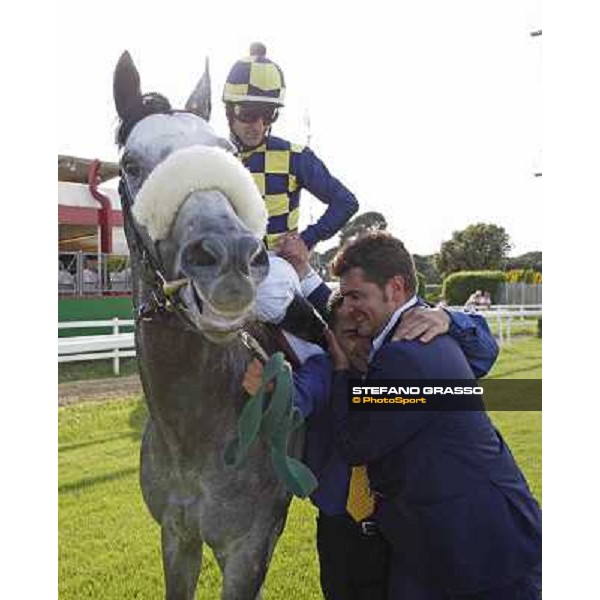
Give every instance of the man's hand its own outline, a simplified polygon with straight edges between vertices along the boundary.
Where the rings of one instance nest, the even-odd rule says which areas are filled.
[[[450,324],[450,316],[441,308],[415,307],[406,312],[391,341],[420,339],[419,341],[426,343],[438,336],[448,332]]]
[[[327,328],[324,333],[327,342],[330,355],[335,371],[348,370],[350,367],[347,355],[345,353],[342,349],[337,339],[331,330]]]
[[[263,366],[261,362],[258,359],[254,358],[248,365],[242,381],[242,386],[249,395],[252,396],[258,391],[262,382]],[[268,391],[272,391],[273,387],[272,381],[267,388]]]
[[[310,252],[303,240],[297,233],[288,233],[280,239],[275,249],[276,253],[290,262],[297,272],[300,280],[306,275],[310,269],[309,257]]]

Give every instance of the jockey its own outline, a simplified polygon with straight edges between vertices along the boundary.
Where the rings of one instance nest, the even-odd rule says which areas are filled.
[[[232,140],[237,147],[243,164],[249,169],[266,204],[269,218],[265,242],[269,250],[275,250],[285,256],[284,243],[289,236],[311,249],[319,242],[335,235],[358,209],[358,203],[355,197],[342,183],[332,176],[321,160],[308,148],[271,135],[271,127],[277,118],[279,109],[284,106],[285,86],[283,73],[279,66],[266,57],[266,47],[260,43],[253,43],[250,48],[250,55],[236,62],[230,70],[223,91],[223,96]],[[329,207],[318,221],[297,235],[299,215],[299,196],[303,187]]]

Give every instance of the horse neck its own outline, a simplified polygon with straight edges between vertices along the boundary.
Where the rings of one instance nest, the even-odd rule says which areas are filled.
[[[159,430],[174,443],[186,444],[186,440],[195,439],[205,434],[209,437],[224,428],[234,427],[244,402],[241,380],[249,359],[248,352],[237,338],[227,345],[217,345],[197,332],[185,329],[178,316],[173,313],[160,312],[152,315],[148,321],[140,319],[136,327],[136,341],[141,378],[150,415]],[[152,290],[156,282],[149,266],[143,262],[134,237],[127,231],[131,257],[133,303],[137,315],[141,306],[152,297]]]
[[[159,315],[148,322],[140,322],[137,333],[140,371],[150,415],[165,438],[170,438],[170,445],[179,444],[184,450],[189,443],[194,455],[200,451],[199,439],[211,440],[217,434],[233,430],[244,402],[241,382],[248,360],[248,353],[238,340],[223,346],[214,344],[198,333],[184,330],[175,315]]]

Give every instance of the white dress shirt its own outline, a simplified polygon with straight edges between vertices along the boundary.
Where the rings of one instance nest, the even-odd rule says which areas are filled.
[[[417,303],[417,296],[415,295],[397,309],[391,316],[383,330],[380,333],[372,342],[372,346],[369,358],[370,363],[375,354],[381,347],[387,335],[397,322],[402,314]]]

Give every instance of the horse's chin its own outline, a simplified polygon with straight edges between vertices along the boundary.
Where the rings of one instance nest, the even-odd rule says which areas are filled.
[[[248,319],[248,315],[245,313],[236,317],[224,317],[213,311],[211,307],[204,305],[202,314],[198,323],[198,328],[201,333],[212,342],[222,344],[229,342],[241,331]]]
[[[204,297],[199,294],[196,286],[192,284],[181,290],[180,297],[183,302],[187,319],[192,327],[209,340],[217,344],[226,344],[236,337],[250,317],[250,311],[246,310],[240,313],[231,313],[210,304]]]

